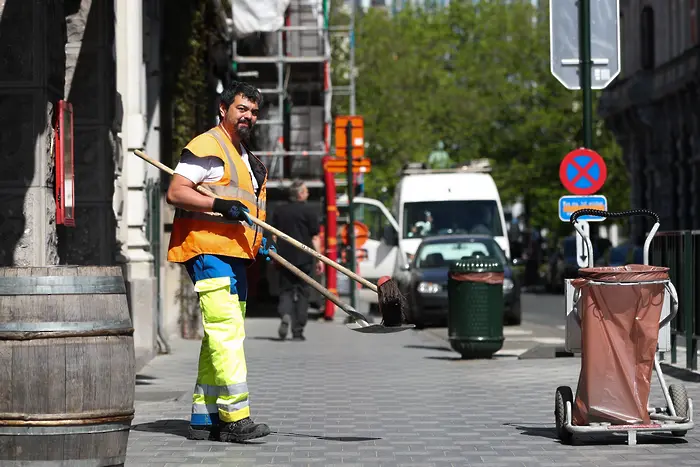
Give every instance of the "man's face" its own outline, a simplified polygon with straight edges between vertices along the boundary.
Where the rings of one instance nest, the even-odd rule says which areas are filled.
[[[259,109],[257,104],[241,95],[237,95],[227,110],[223,104],[221,104],[220,111],[223,120],[228,127],[232,127],[240,139],[247,142],[249,140],[253,127],[257,121]]]
[[[299,196],[300,201],[306,201],[308,198],[309,194],[308,189],[305,184],[300,187]]]

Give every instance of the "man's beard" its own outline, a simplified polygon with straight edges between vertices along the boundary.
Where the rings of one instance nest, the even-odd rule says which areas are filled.
[[[250,121],[244,120],[247,125],[242,125],[238,122],[235,128],[237,134],[241,140],[247,143],[249,140],[252,133],[252,125]]]

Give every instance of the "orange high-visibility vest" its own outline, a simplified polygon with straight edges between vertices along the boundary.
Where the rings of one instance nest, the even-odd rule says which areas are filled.
[[[262,229],[256,225],[250,226],[244,222],[228,220],[221,216],[215,216],[208,213],[188,211],[177,208],[175,212],[167,259],[171,262],[181,263],[201,254],[220,255],[254,260],[260,247],[263,234]],[[218,182],[201,184],[223,198],[239,200],[250,210],[250,214],[263,221],[266,219],[266,193],[267,171],[256,196],[249,172],[239,153],[223,130],[217,126],[191,140],[186,148],[197,157],[216,156],[224,162],[224,175]],[[256,161],[264,168],[263,164],[246,148],[251,165]]]

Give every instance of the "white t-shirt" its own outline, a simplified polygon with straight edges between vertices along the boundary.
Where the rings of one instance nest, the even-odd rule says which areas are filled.
[[[222,160],[217,157],[213,156],[198,157],[188,153],[184,153],[174,171],[176,173],[186,178],[196,184],[205,183],[213,183],[221,180],[224,174],[224,164]],[[242,148],[241,158],[248,169],[252,182],[254,190],[258,190],[258,182],[253,174],[249,159],[248,153]]]

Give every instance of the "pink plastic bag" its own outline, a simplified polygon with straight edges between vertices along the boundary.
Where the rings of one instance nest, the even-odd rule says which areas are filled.
[[[581,268],[578,277],[571,284],[581,291],[582,362],[572,419],[574,425],[587,425],[593,422],[607,422],[613,424],[650,424],[650,419],[647,408],[650,390],[650,383],[658,339],[659,325],[664,297],[665,284],[647,282],[668,280],[669,268],[633,264],[619,267]],[[591,281],[609,283],[639,283],[632,285],[597,285]]]

